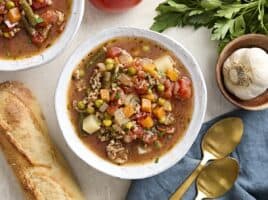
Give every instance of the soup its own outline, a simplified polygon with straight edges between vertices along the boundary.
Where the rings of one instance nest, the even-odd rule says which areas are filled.
[[[81,62],[74,71],[70,83],[68,95],[69,104],[68,108],[71,120],[82,141],[99,156],[116,164],[126,164],[143,163],[154,160],[156,163],[159,157],[171,149],[183,136],[191,120],[193,105],[193,91],[191,78],[188,72],[179,59],[175,57],[172,53],[157,43],[148,39],[131,37],[122,37],[109,41],[91,52]]]
[[[26,0],[0,0],[0,58],[5,59],[14,59],[30,57],[43,51],[47,48],[52,45],[54,41],[58,38],[63,31],[71,9],[71,0],[34,0],[30,1]]]

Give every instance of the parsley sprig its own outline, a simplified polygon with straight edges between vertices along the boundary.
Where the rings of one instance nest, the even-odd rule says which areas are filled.
[[[157,8],[158,14],[154,19],[155,21],[151,28],[153,30],[161,32],[170,27],[176,27],[174,26],[183,27],[189,25],[195,28],[204,27],[211,29],[212,33],[211,40],[219,40],[219,51],[231,40],[247,33],[257,33],[268,34],[268,0],[166,0],[165,2],[160,4]]]

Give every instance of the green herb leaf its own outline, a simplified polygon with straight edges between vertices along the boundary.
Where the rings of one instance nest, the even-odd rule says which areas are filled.
[[[179,26],[181,23],[182,25],[182,15],[179,13],[165,13],[167,14],[160,15],[155,18],[155,22],[152,26],[151,29],[158,32],[161,32],[170,27]]]
[[[212,10],[217,8],[221,6],[222,4],[223,3],[219,0],[203,0],[201,1],[201,5],[204,9],[208,10]]]
[[[172,0],[168,0],[167,3],[168,5],[175,9],[175,11],[180,12],[185,12],[189,10],[189,9],[185,4],[181,4],[177,3],[176,2]]]
[[[154,23],[150,29],[161,32],[171,27],[181,27],[189,25],[195,28],[206,27],[212,30],[211,40],[219,40],[219,48],[220,50],[231,40],[244,34],[251,33],[257,33],[268,34],[268,0],[198,0],[200,1],[192,0],[166,0],[165,2],[160,4],[157,8],[158,16],[154,18]]]
[[[234,4],[226,6],[222,6],[222,9],[217,11],[217,14],[216,12],[215,16],[227,18],[228,19],[232,19],[232,17],[236,15],[243,7],[243,5],[236,4],[232,5]]]
[[[225,38],[228,32],[232,27],[234,22],[234,20],[222,20],[222,21],[215,23],[215,24],[212,31],[212,35],[211,39],[214,40],[221,40]]]
[[[238,37],[244,34],[246,30],[245,31],[246,27],[246,24],[244,20],[244,17],[242,16],[237,17],[234,21],[233,25],[230,29],[231,37],[234,38]]]

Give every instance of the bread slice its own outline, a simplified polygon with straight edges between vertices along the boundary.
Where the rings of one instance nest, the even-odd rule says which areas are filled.
[[[5,157],[10,165],[21,184],[27,200],[83,200],[84,198],[78,186],[74,180],[67,165],[62,156],[55,147],[50,140],[44,118],[39,105],[29,89],[26,88],[23,84],[16,82],[7,82],[0,84],[0,146],[4,153]]]

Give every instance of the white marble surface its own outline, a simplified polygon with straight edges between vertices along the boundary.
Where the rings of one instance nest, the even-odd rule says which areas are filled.
[[[82,43],[87,38],[106,28],[120,26],[130,26],[144,28],[149,28],[153,21],[155,14],[154,9],[162,0],[144,0],[141,4],[128,12],[121,14],[107,14],[97,10],[91,6],[87,1],[86,4],[86,10],[83,22],[77,35],[67,49],[57,58],[49,64],[33,69],[26,71],[7,73],[0,72],[0,81],[11,80],[18,80],[24,82],[33,92],[37,97],[42,107],[47,120],[51,136],[70,163],[87,199],[96,200],[119,200],[124,199],[129,185],[129,181],[122,180],[107,176],[95,170],[88,166],[76,157],[67,146],[59,129],[56,119],[54,107],[54,95],[57,81],[67,59],[78,45]],[[196,31],[191,28],[178,29],[174,28],[163,33],[172,37],[178,41],[191,51],[199,63],[206,80],[208,92],[208,104],[206,120],[233,109],[233,108],[222,96],[219,92],[216,85],[214,73],[217,54],[216,47],[216,43],[211,42],[209,31],[202,29]],[[12,174],[1,153],[0,156],[0,189],[1,199],[10,200],[18,200],[23,199],[15,178]]]

